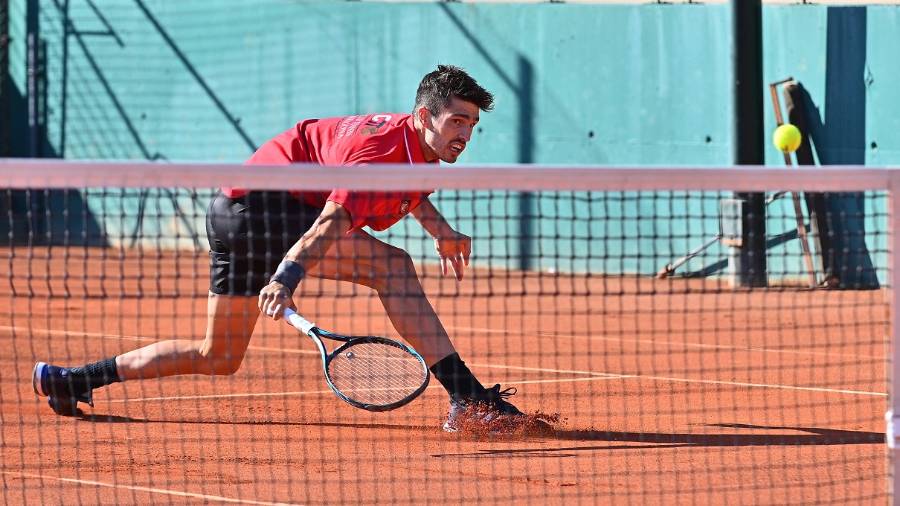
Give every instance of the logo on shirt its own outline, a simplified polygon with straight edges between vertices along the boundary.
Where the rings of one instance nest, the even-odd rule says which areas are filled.
[[[382,114],[378,115],[374,115],[366,122],[364,127],[360,129],[360,135],[374,135],[378,130],[380,128],[389,122],[391,118],[391,115],[385,115]]]
[[[337,125],[335,135],[339,138],[348,136],[354,133],[361,123],[364,117],[362,116],[349,116],[342,119]]]
[[[405,214],[409,212],[410,205],[411,201],[409,200],[403,200],[401,203],[400,208],[400,212],[401,214]]]

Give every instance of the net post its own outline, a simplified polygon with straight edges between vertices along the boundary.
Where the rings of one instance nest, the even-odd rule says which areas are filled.
[[[900,373],[900,317],[900,299],[895,292],[900,284],[900,233],[897,233],[897,228],[900,224],[900,178],[900,171],[891,171],[888,184],[890,203],[890,225],[891,235],[889,299],[890,309],[890,346],[888,354],[890,361],[888,365],[889,383],[889,391],[888,410],[886,414],[886,441],[888,448],[888,483],[888,491],[892,504],[896,505],[900,504],[900,498],[896,493],[900,488],[900,451],[897,444],[898,429],[900,429]]]
[[[732,26],[734,89],[734,162],[738,165],[765,165],[763,133],[763,95],[762,46],[762,9],[761,0],[732,0]],[[743,232],[742,245],[731,257],[730,262],[734,267],[733,285],[741,287],[765,287],[767,283],[765,203],[765,193],[753,192],[737,192],[735,197],[744,200]]]
[[[37,158],[41,156],[40,121],[40,106],[39,99],[41,74],[40,65],[40,25],[39,6],[37,1],[29,0],[26,4],[26,97],[28,124],[28,143],[29,147],[28,156]]]

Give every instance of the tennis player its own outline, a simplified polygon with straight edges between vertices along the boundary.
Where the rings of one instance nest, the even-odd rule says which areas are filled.
[[[435,377],[450,395],[450,411],[443,430],[456,431],[462,415],[487,422],[503,417],[522,417],[522,413],[506,400],[515,389],[485,388],[461,359],[424,292],[411,259],[405,251],[374,238],[362,229],[384,230],[411,213],[433,238],[443,275],[451,273],[461,282],[471,253],[471,238],[453,229],[428,198],[429,192],[364,192],[336,189],[330,192],[304,191],[278,192],[225,188],[210,203],[207,215],[207,229],[210,246],[210,280],[206,334],[201,340],[167,340],[79,367],[59,367],[38,361],[32,374],[35,393],[48,397],[50,406],[60,415],[79,415],[78,402],[92,403],[92,390],[115,382],[189,374],[230,375],[239,370],[260,312],[278,320],[286,307],[295,307],[291,298],[306,275],[350,282],[374,288],[395,328],[424,358]],[[247,163],[267,165],[310,163],[335,166],[386,163],[454,163],[470,141],[481,112],[493,109],[493,97],[462,69],[441,64],[420,81],[412,114],[372,114],[302,121],[260,147]]]

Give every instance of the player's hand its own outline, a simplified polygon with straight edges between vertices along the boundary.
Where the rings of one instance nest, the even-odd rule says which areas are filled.
[[[449,234],[435,238],[435,248],[440,259],[442,275],[447,276],[449,266],[458,281],[462,280],[465,267],[468,266],[471,249],[472,238],[466,235],[452,230]]]
[[[258,307],[263,314],[277,320],[281,319],[285,308],[296,309],[289,291],[285,286],[276,281],[272,281],[260,291],[258,302]]]

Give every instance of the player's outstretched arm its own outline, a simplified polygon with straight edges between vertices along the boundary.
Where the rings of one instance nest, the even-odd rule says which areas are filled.
[[[263,314],[270,316],[276,320],[280,319],[286,306],[295,309],[291,298],[295,289],[307,271],[314,267],[336,241],[348,231],[351,225],[350,214],[341,206],[329,200],[313,225],[288,251],[270,283],[261,290],[258,301],[259,308]]]
[[[441,261],[442,275],[448,275],[448,265],[458,280],[462,280],[465,268],[468,264],[471,251],[471,237],[454,230],[430,201],[426,198],[412,211],[413,215],[430,235],[434,238],[436,250]]]

